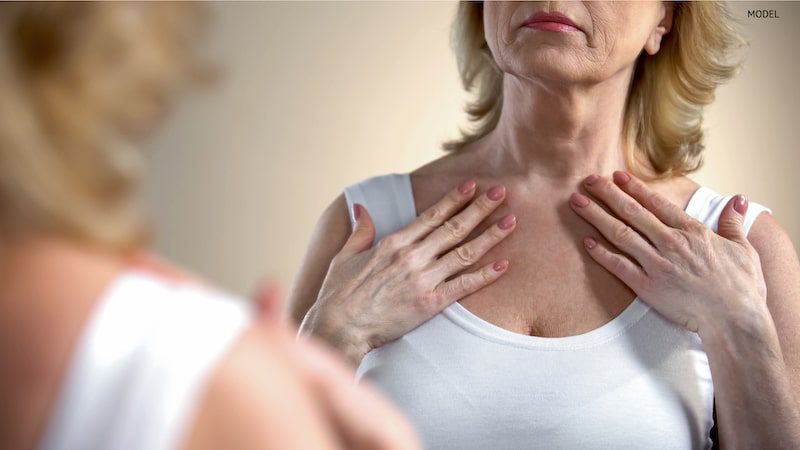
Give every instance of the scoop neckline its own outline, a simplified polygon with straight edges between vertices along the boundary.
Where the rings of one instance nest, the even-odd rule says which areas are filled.
[[[519,347],[534,348],[554,350],[565,350],[591,347],[601,344],[622,334],[640,320],[650,311],[651,307],[637,295],[629,305],[620,313],[609,321],[598,327],[580,334],[560,337],[553,337],[531,336],[515,332],[496,325],[474,314],[457,301],[443,310],[441,314],[459,327],[476,336],[495,343]],[[701,211],[702,200],[706,195],[709,189],[700,184],[690,196],[686,206],[682,211],[696,219]],[[406,174],[408,190],[412,206],[415,210],[414,214],[416,218],[416,208],[410,174]]]

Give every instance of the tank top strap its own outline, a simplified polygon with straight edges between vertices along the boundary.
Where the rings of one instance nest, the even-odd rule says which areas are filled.
[[[397,231],[416,218],[416,210],[409,173],[394,173],[369,178],[344,188],[344,193],[352,226],[355,221],[353,215],[353,205],[358,203],[367,209],[375,225],[376,231],[375,244],[387,235]]]
[[[708,226],[715,232],[717,232],[719,218],[723,210],[733,195],[723,195],[706,186],[701,186],[694,195],[692,201],[694,206],[692,211],[687,211],[691,215],[704,223]],[[746,236],[758,217],[763,211],[772,214],[772,210],[768,207],[762,204],[750,200],[743,226]]]
[[[216,368],[251,322],[252,312],[249,304],[211,289],[184,283],[175,283],[149,273],[130,270],[118,276],[102,295],[78,340],[58,396],[39,446],[43,450],[113,450],[136,449],[169,450],[179,446],[192,421],[206,388]]]

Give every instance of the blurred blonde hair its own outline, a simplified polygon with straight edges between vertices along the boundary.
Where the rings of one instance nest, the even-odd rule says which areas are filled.
[[[146,242],[147,230],[136,201],[142,156],[135,145],[158,123],[168,107],[170,98],[179,88],[202,72],[192,49],[202,16],[193,6],[167,3],[12,3],[0,5],[0,239],[7,240],[27,234],[54,233],[123,251],[132,250]]]
[[[735,28],[735,21],[724,2],[702,1],[675,4],[672,30],[663,39],[659,52],[652,56],[643,52],[637,59],[626,106],[622,134],[626,162],[629,170],[641,177],[649,179],[683,175],[697,170],[702,166],[703,136],[703,109],[714,101],[716,87],[734,77],[741,65],[732,58],[733,52],[745,43]],[[496,64],[484,37],[482,2],[460,1],[452,31],[452,44],[457,57],[459,71],[464,88],[474,95],[464,108],[473,128],[461,131],[462,137],[443,144],[444,150],[459,150],[485,136],[497,126],[502,108],[503,74]],[[656,177],[648,176],[638,168],[644,157],[656,171]]]

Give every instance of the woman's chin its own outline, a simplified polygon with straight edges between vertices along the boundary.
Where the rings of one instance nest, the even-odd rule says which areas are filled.
[[[528,58],[515,64],[512,64],[503,69],[504,72],[517,77],[530,80],[536,80],[560,83],[586,83],[595,80],[599,75],[598,71],[587,70],[586,66],[566,59],[562,56],[560,59],[556,57]]]

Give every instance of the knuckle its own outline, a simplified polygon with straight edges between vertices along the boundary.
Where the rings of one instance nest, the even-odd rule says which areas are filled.
[[[399,242],[399,238],[396,234],[392,234],[385,237],[378,242],[377,247],[378,251],[385,253],[393,253],[397,250]]]
[[[474,278],[467,275],[464,275],[454,280],[454,284],[453,288],[455,292],[461,295],[472,290],[474,283]]]
[[[635,201],[629,200],[623,200],[620,207],[621,214],[623,219],[633,219],[638,217],[642,213],[643,209],[642,205]]]
[[[424,225],[428,227],[434,227],[441,223],[444,219],[444,211],[440,205],[434,205],[422,213],[419,218],[420,222]]]
[[[480,284],[483,285],[487,285],[493,281],[494,279],[493,270],[489,268],[485,268],[479,272],[480,280]]]
[[[653,192],[648,195],[648,200],[651,206],[657,210],[662,211],[666,210],[671,204],[667,198],[655,192]]]
[[[441,294],[434,290],[425,292],[417,297],[417,306],[420,310],[425,311],[431,311],[435,310],[441,299]]]
[[[673,263],[669,260],[665,258],[656,258],[652,263],[655,267],[658,273],[662,276],[668,276],[674,273],[675,267]]]
[[[503,230],[496,225],[495,226],[491,226],[486,229],[483,234],[488,240],[492,245],[497,242],[498,242],[508,235],[508,230]]]
[[[616,186],[608,177],[602,176],[601,176],[596,183],[596,186],[602,191],[608,192],[615,188]]]
[[[708,227],[704,224],[695,219],[691,218],[686,218],[682,224],[682,228],[688,232],[693,234],[704,235],[708,231]]]
[[[666,234],[662,239],[662,244],[664,252],[669,253],[675,253],[679,252],[681,248],[685,245],[685,239],[682,232],[676,229],[673,229]]]
[[[441,203],[459,204],[463,201],[462,199],[463,197],[457,189],[450,190]]]
[[[444,222],[442,226],[448,238],[456,242],[459,242],[465,238],[467,230],[465,225],[462,220],[456,218],[452,218]]]
[[[629,226],[624,225],[620,225],[615,227],[612,231],[612,239],[616,242],[620,243],[624,243],[628,242],[631,238],[632,230]]]
[[[493,210],[495,206],[494,202],[491,201],[486,195],[482,195],[474,201],[474,205],[479,211],[483,213],[487,213]]]
[[[464,245],[466,246],[459,246],[453,251],[454,257],[458,265],[465,268],[470,266],[475,263],[476,253],[470,246]]]
[[[418,255],[418,251],[416,247],[411,246],[407,246],[398,250],[395,254],[395,261],[406,267],[411,267],[416,260]]]
[[[626,267],[626,262],[622,256],[614,253],[609,253],[609,263],[611,267],[613,272],[622,272]]]
[[[426,278],[423,274],[417,273],[412,273],[407,279],[407,283],[408,281],[410,287],[417,291],[421,291],[425,290]]]

